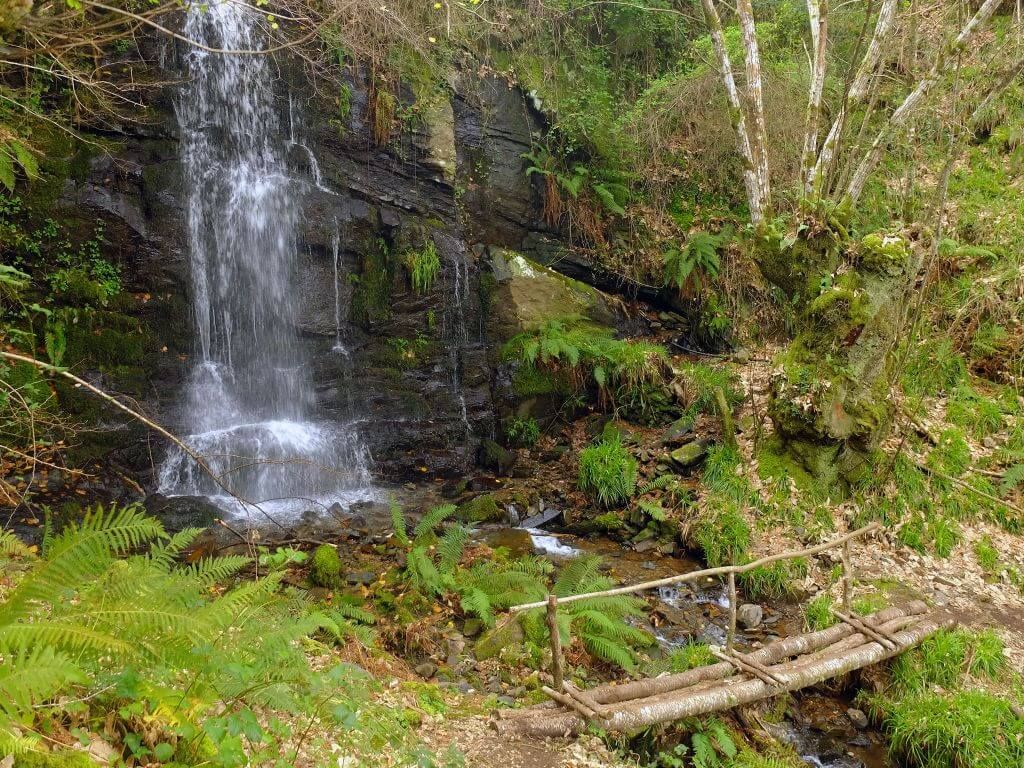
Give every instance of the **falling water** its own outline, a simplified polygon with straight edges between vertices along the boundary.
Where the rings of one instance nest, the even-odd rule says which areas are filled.
[[[341,236],[336,220],[332,239],[333,271],[334,303],[335,339],[332,351],[348,356],[348,351],[342,340],[341,299],[340,273],[339,269]]]
[[[467,445],[472,435],[472,429],[469,422],[467,406],[462,386],[462,369],[461,354],[470,339],[466,322],[469,284],[469,268],[463,247],[453,241],[449,241],[443,251],[451,254],[450,291],[450,298],[445,304],[443,332],[449,352],[449,387],[459,406],[464,429],[464,437]]]
[[[210,496],[230,511],[248,507],[226,492],[221,483],[247,502],[290,512],[363,495],[369,484],[366,456],[353,427],[308,421],[315,400],[296,332],[297,300],[293,286],[302,195],[289,175],[286,150],[294,138],[294,120],[285,135],[275,110],[270,58],[259,55],[223,55],[192,48],[187,55],[190,80],[177,101],[176,110],[182,132],[181,155],[187,195],[187,221],[198,353],[188,388],[189,446],[204,457],[221,482],[216,482],[181,451],[172,452],[160,471],[161,493]],[[256,24],[261,15],[246,5],[229,1],[189,7],[186,34],[212,48],[257,50],[263,44]]]

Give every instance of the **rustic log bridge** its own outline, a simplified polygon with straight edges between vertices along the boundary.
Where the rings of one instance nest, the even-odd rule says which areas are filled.
[[[872,617],[857,617],[850,610],[853,576],[848,543],[881,527],[876,522],[835,539],[809,548],[771,555],[749,563],[713,568],[598,592],[563,597],[549,596],[545,601],[514,606],[512,613],[545,607],[551,638],[553,688],[542,689],[553,701],[527,709],[497,713],[494,725],[497,731],[544,737],[576,734],[590,721],[612,731],[631,731],[662,722],[716,712],[808,686],[890,658],[921,642],[929,635],[954,622],[950,618],[929,614],[927,604],[916,600],[904,607],[881,610]],[[720,662],[682,673],[581,691],[564,679],[561,644],[557,629],[557,609],[560,604],[635,592],[717,576],[728,576],[730,610],[726,647],[711,652]],[[825,630],[786,638],[748,654],[738,653],[734,647],[737,613],[736,576],[776,561],[809,556],[840,547],[843,570],[843,611],[832,611],[841,623]]]
[[[823,631],[785,638],[746,656],[770,672],[772,683],[738,672],[731,661],[706,666],[683,673],[616,686],[600,686],[585,695],[606,712],[601,716],[574,696],[563,694],[553,697],[567,705],[562,707],[552,704],[501,713],[491,724],[499,733],[540,737],[570,736],[583,731],[589,719],[609,731],[630,732],[660,723],[717,712],[809,686],[885,660],[912,648],[934,633],[955,623],[952,617],[930,613],[922,602],[913,602],[905,608],[890,608],[874,614],[871,624],[891,639],[893,646],[889,647],[843,623]]]

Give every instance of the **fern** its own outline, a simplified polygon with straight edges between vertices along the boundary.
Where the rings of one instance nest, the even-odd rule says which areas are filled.
[[[1024,463],[1019,463],[1012,466],[1006,470],[1000,484],[1000,490],[1003,496],[1007,495],[1024,483]]]
[[[691,234],[682,248],[671,248],[664,254],[665,278],[666,284],[673,285],[683,294],[693,289],[700,292],[707,278],[717,278],[720,268],[719,251],[727,244],[733,234],[727,230],[717,235],[701,231]]]
[[[404,546],[409,546],[411,542],[408,536],[406,522],[402,508],[393,498],[389,506],[390,514],[395,537],[400,544]]]
[[[471,532],[465,525],[454,525],[447,530],[438,543],[437,547],[438,563],[439,570],[443,573],[451,573],[461,560]]]
[[[442,523],[453,515],[457,509],[455,505],[447,504],[433,508],[425,514],[417,524],[413,531],[413,537],[414,541],[420,540],[432,532]]]
[[[665,474],[657,477],[638,486],[636,493],[639,497],[656,491],[664,490],[674,483],[676,479],[672,474]]]
[[[0,666],[0,711],[12,718],[23,717],[37,703],[50,698],[68,684],[84,682],[86,678],[69,657],[51,647],[44,646],[33,649],[22,649],[15,653],[5,655],[4,664]]]

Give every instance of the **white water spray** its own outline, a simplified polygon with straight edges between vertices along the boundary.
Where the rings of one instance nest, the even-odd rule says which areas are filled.
[[[302,194],[288,174],[287,148],[296,145],[294,107],[290,110],[287,134],[274,106],[270,57],[258,55],[223,55],[192,48],[187,57],[190,80],[175,105],[182,133],[181,154],[187,197],[187,219],[198,352],[188,391],[189,447],[201,454],[226,486],[247,502],[286,513],[367,496],[370,480],[367,455],[353,425],[309,421],[315,398],[296,330],[297,302],[293,285]],[[185,34],[216,49],[258,49],[264,44],[258,31],[258,11],[230,0],[206,6],[189,6]],[[160,493],[206,495],[231,512],[249,507],[233,498],[182,452],[172,451],[160,471]],[[335,317],[339,344],[341,311],[337,272],[339,243],[335,243]],[[310,151],[313,185],[320,186],[318,167]]]

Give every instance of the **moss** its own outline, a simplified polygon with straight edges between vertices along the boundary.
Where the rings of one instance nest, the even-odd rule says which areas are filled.
[[[772,435],[761,443],[757,456],[759,476],[765,480],[771,479],[777,482],[782,479],[792,479],[799,490],[809,494],[814,498],[821,498],[828,494],[827,484],[822,482],[809,472],[806,466],[792,453],[786,450],[782,439],[777,435]]]
[[[311,561],[310,578],[313,583],[322,587],[333,588],[339,586],[341,582],[341,561],[336,548],[327,544],[322,544],[315,550]]]
[[[350,315],[353,322],[368,330],[373,324],[387,320],[390,316],[391,293],[393,278],[393,269],[390,248],[384,240],[376,238],[369,242],[362,255],[360,273],[351,277],[355,285],[350,306]]]
[[[458,510],[458,514],[461,519],[472,522],[497,522],[505,519],[505,513],[492,495],[486,494],[477,497],[461,505]]]
[[[51,752],[33,751],[17,755],[15,764],[20,768],[96,768],[96,764],[85,751],[77,750],[62,750]]]

